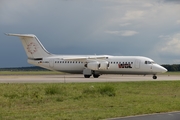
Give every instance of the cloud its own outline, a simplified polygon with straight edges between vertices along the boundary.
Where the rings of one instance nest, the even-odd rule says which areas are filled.
[[[180,24],[180,20],[177,20],[177,24]]]
[[[147,7],[153,7],[153,4],[151,3],[146,3],[142,6]]]
[[[135,20],[141,18],[142,18],[145,13],[144,11],[140,10],[136,11],[130,11],[126,12],[124,17],[121,19],[126,20]]]
[[[171,3],[180,3],[180,0],[164,0],[164,2]]]
[[[124,36],[132,36],[136,34],[138,34],[138,32],[129,30],[124,30],[126,31],[106,31],[106,33],[115,35]]]
[[[22,22],[23,17],[24,17],[29,14],[31,14],[36,11],[37,11],[39,7],[39,3],[42,1],[38,0],[40,1],[33,0],[29,1],[30,0],[19,0],[13,1],[15,0],[10,0],[8,1],[4,1],[2,6],[1,4],[0,13],[0,24],[18,24]]]
[[[175,55],[173,56],[180,56],[180,33],[176,33],[178,34],[175,34],[171,36],[159,36],[164,40],[161,42],[161,46],[159,43],[160,47],[159,45],[159,50],[160,54],[166,54],[166,55],[170,54],[171,56]]]
[[[135,0],[137,1],[129,0],[98,0],[95,2],[91,1],[55,0],[51,1],[35,0],[0,0],[0,33],[10,32],[17,33],[32,33],[36,35],[50,52],[60,54],[110,54],[119,53],[116,51],[120,51],[122,55],[141,55],[149,57],[155,60],[159,57],[159,64],[162,60],[167,61],[174,61],[178,54],[177,50],[170,50],[174,48],[179,49],[179,39],[176,34],[179,30],[180,16],[176,11],[180,11],[180,4],[174,4],[175,2],[170,3],[169,1],[163,2],[163,0]],[[4,58],[0,66],[22,65],[22,61],[26,62],[26,58],[20,42],[12,41],[13,38],[0,34],[1,43],[0,50],[1,57]],[[7,51],[7,45],[14,50],[12,51]],[[17,55],[13,57],[14,61],[11,60],[13,54]],[[128,45],[131,49],[126,48]],[[153,54],[149,54],[152,50]],[[174,55],[170,58],[169,55]],[[23,54],[16,54],[21,52]],[[168,57],[165,58],[161,55]],[[176,54],[173,52],[176,51]]]
[[[120,26],[127,26],[131,24],[132,23],[121,23]]]
[[[124,36],[132,36],[136,34],[138,34],[138,32],[134,31],[121,31],[121,35]]]

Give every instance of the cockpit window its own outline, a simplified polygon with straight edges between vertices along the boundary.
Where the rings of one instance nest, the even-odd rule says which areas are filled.
[[[156,62],[152,61],[145,61],[145,64],[154,64]]]

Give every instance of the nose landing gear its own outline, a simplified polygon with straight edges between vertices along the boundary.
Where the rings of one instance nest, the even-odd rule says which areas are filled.
[[[155,75],[153,75],[153,79],[157,79],[157,76]]]

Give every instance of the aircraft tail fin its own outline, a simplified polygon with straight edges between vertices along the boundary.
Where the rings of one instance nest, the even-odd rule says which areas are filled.
[[[15,36],[19,37],[21,41],[26,53],[28,58],[31,59],[36,59],[51,56],[49,55],[53,55],[47,51],[35,35],[31,34],[14,34],[8,33],[5,35],[11,36]]]

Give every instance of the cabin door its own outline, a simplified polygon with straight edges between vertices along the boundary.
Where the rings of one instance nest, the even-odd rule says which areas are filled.
[[[135,60],[135,68],[138,69],[140,68],[140,60]]]
[[[54,60],[52,59],[50,59],[49,64],[50,68],[53,68],[54,66]]]

